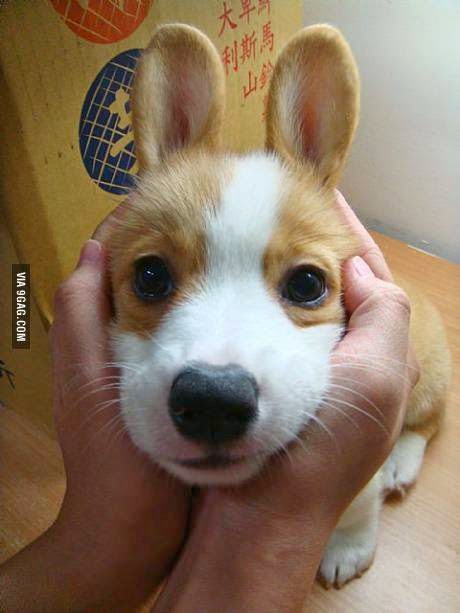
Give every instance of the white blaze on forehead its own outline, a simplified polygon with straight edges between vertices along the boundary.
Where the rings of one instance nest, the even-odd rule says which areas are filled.
[[[262,154],[254,154],[236,160],[230,181],[222,190],[221,202],[216,210],[208,213],[206,221],[206,232],[208,252],[208,271],[213,276],[235,272],[248,272],[260,269],[265,251],[275,229],[280,200],[283,171],[280,163],[276,158]]]
[[[252,361],[247,354],[263,351],[269,341],[275,321],[280,320],[279,326],[284,332],[294,327],[276,300],[271,296],[265,283],[263,268],[264,254],[276,229],[278,212],[281,195],[283,171],[281,164],[276,158],[263,154],[254,154],[234,160],[228,183],[222,186],[221,196],[217,207],[206,211],[205,216],[206,265],[199,288],[188,294],[183,302],[172,309],[156,332],[156,337],[163,344],[167,345],[175,339],[181,338],[181,354],[185,362],[199,360],[216,364],[221,363],[236,362],[253,372]],[[279,340],[275,332],[274,342]]]

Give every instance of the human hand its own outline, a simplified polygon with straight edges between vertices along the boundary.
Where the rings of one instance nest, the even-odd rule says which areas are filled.
[[[349,316],[347,332],[333,354],[330,392],[317,416],[321,423],[309,425],[301,440],[270,461],[263,475],[235,488],[213,488],[203,491],[184,552],[155,611],[188,611],[198,608],[202,611],[225,610],[297,610],[303,603],[316,573],[324,546],[339,517],[384,461],[398,437],[403,421],[408,397],[418,378],[418,366],[409,342],[410,306],[404,292],[393,284],[391,274],[379,249],[341,196],[337,193],[337,206],[361,243],[360,256],[346,262],[343,271],[345,305]]]
[[[134,447],[123,427],[119,404],[119,377],[116,365],[111,361],[108,336],[111,314],[104,250],[94,239],[85,245],[76,271],[59,288],[56,295],[55,319],[51,331],[54,377],[55,418],[67,476],[67,489],[57,525],[60,531],[71,531],[71,540],[81,554],[85,564],[90,560],[94,561],[93,573],[107,573],[111,568],[110,598],[119,605],[125,600],[144,598],[161,581],[169,570],[183,540],[188,514],[188,490],[158,469]]]
[[[54,369],[54,405],[56,425],[67,477],[67,488],[59,516],[49,530],[30,546],[11,559],[0,571],[0,609],[9,611],[24,610],[131,610],[151,594],[169,571],[183,541],[189,512],[189,495],[187,489],[158,469],[133,446],[122,425],[119,403],[119,378],[116,365],[111,362],[108,334],[111,314],[104,250],[99,242],[92,240],[84,245],[77,268],[56,292],[55,319],[51,329],[51,340]]]

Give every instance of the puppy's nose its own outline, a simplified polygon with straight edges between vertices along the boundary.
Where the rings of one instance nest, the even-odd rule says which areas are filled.
[[[253,376],[239,365],[231,364],[223,366],[216,366],[203,363],[195,363],[179,373],[172,385],[169,398],[170,414],[176,428],[185,437],[206,443],[215,444],[226,442],[240,437],[245,433],[257,414],[258,394],[257,384]]]

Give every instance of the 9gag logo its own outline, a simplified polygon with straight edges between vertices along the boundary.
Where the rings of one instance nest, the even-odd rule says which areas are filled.
[[[151,7],[153,0],[51,0],[51,4],[68,28],[80,37],[93,43],[106,44],[118,42],[133,33],[146,17]]]
[[[105,65],[93,81],[84,100],[79,125],[79,141],[82,160],[89,175],[98,186],[110,193],[120,195],[126,194],[131,186],[138,169],[135,156],[129,95],[131,91],[136,63],[141,53],[140,49],[132,49],[116,56]]]

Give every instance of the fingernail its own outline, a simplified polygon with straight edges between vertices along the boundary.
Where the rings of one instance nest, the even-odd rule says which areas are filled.
[[[361,257],[357,256],[352,258],[351,262],[353,267],[355,271],[359,276],[366,277],[374,276],[373,272],[366,262]]]
[[[99,262],[101,253],[101,245],[98,240],[90,239],[83,246],[80,255],[79,261],[77,267],[86,264],[95,264]]]

